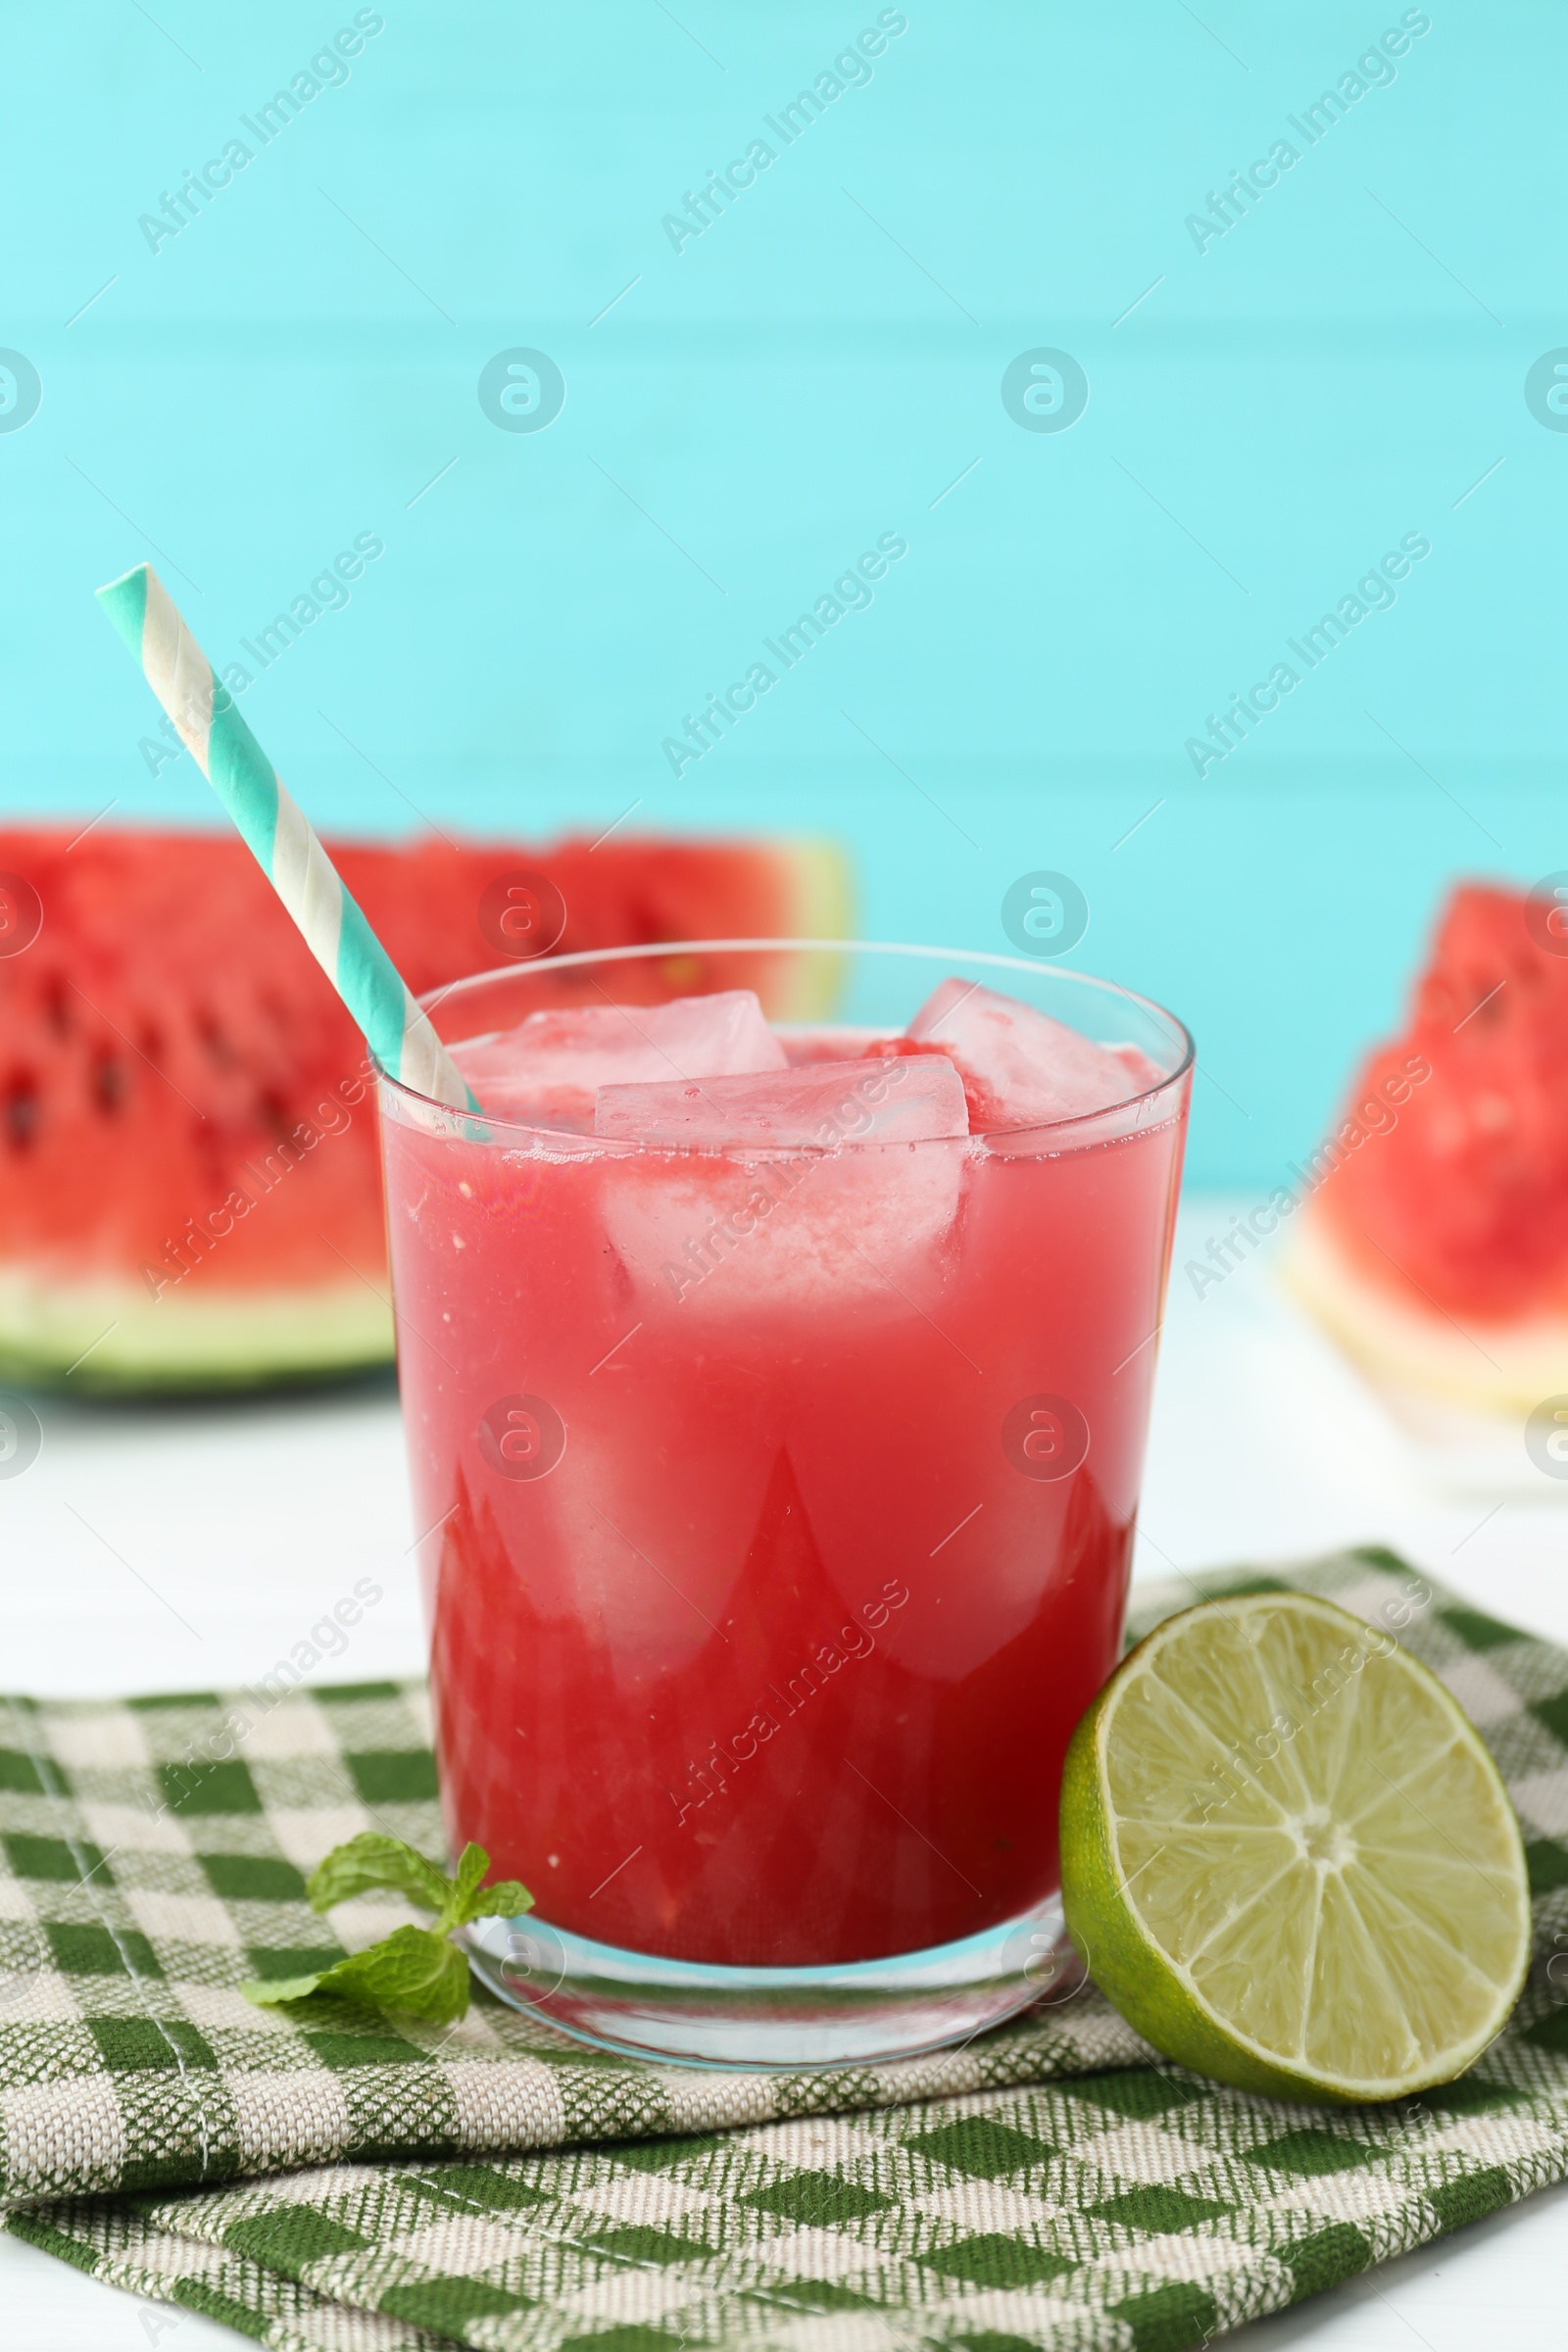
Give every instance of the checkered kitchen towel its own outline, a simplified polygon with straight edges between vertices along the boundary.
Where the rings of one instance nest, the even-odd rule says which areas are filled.
[[[450,2040],[348,2011],[303,2025],[249,2010],[233,1988],[244,1975],[311,1966],[328,1934],[303,1903],[300,1869],[370,1817],[440,1851],[415,1689],[363,1688],[281,1701],[231,1756],[191,1764],[223,1702],[13,1707],[0,1721],[0,1836],[12,1869],[0,1886],[0,2082],[11,2229],[105,2278],[225,2320],[266,2343],[310,2352],[395,2352],[452,2341],[522,2352],[647,2352],[728,2345],[808,2352],[1187,2346],[1419,2243],[1568,2173],[1568,1657],[1454,1601],[1383,1551],[1320,1562],[1290,1577],[1390,1626],[1444,1676],[1488,1737],[1524,1819],[1537,1900],[1537,1970],[1509,2029],[1460,2085],[1391,2110],[1311,2111],[1230,2092],[1157,2062],[1092,1991],[932,2060],[811,2075],[737,2079],[593,2057],[485,1999]],[[352,1940],[385,1932],[394,1909],[378,1902],[344,1920]],[[1140,1612],[1142,1624],[1193,1594],[1168,1589]],[[1203,1581],[1221,1592],[1288,1581],[1237,1576]]]

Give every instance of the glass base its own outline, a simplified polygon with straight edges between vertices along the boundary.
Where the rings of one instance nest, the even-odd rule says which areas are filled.
[[[662,2062],[751,2071],[790,2070],[907,2057],[968,2039],[1035,2002],[1063,2002],[1081,1987],[1085,1972],[1066,1938],[1059,1896],[1053,1896],[1026,1912],[957,1942],[864,1962],[795,1968],[747,1968],[702,1964],[621,1950],[557,1929],[533,1916],[480,1922],[464,1932],[474,1973],[504,2001],[597,2048]]]

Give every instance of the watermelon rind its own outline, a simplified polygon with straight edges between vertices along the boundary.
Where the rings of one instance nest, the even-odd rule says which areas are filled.
[[[143,1285],[117,1282],[45,1284],[34,1271],[0,1268],[0,1385],[100,1395],[183,1394],[305,1384],[389,1363],[394,1354],[390,1304],[366,1281],[320,1289],[231,1292],[203,1298],[151,1298]]]
[[[1528,1415],[1544,1398],[1568,1394],[1568,1317],[1544,1312],[1497,1323],[1467,1314],[1462,1328],[1436,1306],[1430,1312],[1404,1301],[1354,1264],[1322,1210],[1310,1210],[1298,1223],[1280,1272],[1287,1289],[1365,1371],[1400,1390],[1498,1416]]]
[[[842,852],[830,842],[808,840],[785,845],[780,858],[791,870],[793,903],[790,935],[800,939],[846,940],[854,937],[855,913],[849,868]],[[794,961],[769,992],[768,1014],[777,1022],[799,1022],[827,1019],[835,1009],[847,972],[847,958],[805,955]]]

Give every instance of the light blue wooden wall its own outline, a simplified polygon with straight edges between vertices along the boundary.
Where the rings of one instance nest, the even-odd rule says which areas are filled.
[[[416,819],[541,833],[637,808],[635,825],[830,828],[854,847],[867,931],[1003,947],[1002,896],[1025,869],[1066,869],[1093,909],[1078,961],[1156,993],[1191,1020],[1217,1084],[1200,1089],[1194,1175],[1264,1186],[1322,1127],[1350,1055],[1390,1018],[1437,896],[1460,870],[1534,876],[1568,864],[1562,775],[1567,436],[1526,373],[1568,338],[1560,121],[1568,32],[1558,7],[1128,1],[1116,8],[627,1],[386,6],[352,57],[356,10],[324,0],[247,10],[93,0],[74,10],[7,11],[3,344],[38,370],[38,412],[0,439],[5,808],[207,816],[189,760],[148,763],[152,707],[91,604],[92,585],[148,554],[222,662],[366,533],[385,551],[247,690],[246,713],[322,823],[397,831]],[[908,551],[704,758],[674,765],[662,745],[886,532]],[[1185,745],[1410,532],[1432,551],[1224,760],[1197,765]],[[1088,375],[1088,407],[1066,430],[1031,430],[1003,402],[1004,370],[1036,348],[1064,350]],[[479,403],[486,363],[517,347],[549,355],[565,400],[544,430],[504,430]],[[758,139],[775,156],[697,236],[663,220]],[[1281,140],[1298,156],[1219,236],[1187,220]],[[235,138],[254,152],[175,235],[139,224]],[[300,105],[264,145],[243,121],[290,86]],[[766,124],[804,88],[821,109],[788,143]],[[1303,111],[1329,89],[1343,113],[1309,142]]]

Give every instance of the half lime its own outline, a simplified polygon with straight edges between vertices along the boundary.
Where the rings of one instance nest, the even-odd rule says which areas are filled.
[[[1171,2059],[1245,2089],[1312,2102],[1386,2101],[1449,2080],[1470,2064],[1500,2030],[1521,1988],[1530,1954],[1530,1902],[1521,1833],[1494,1760],[1452,1695],[1392,1638],[1313,1594],[1271,1592],[1212,1599],[1164,1621],[1121,1664],[1077,1727],[1065,1765],[1061,1810],[1063,1899],[1069,1929],[1096,1981],[1133,2026]]]

